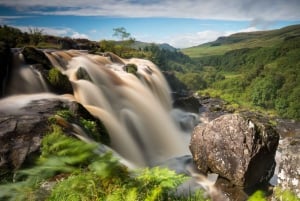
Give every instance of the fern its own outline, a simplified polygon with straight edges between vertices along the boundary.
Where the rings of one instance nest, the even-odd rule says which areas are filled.
[[[183,175],[179,175],[174,172],[167,169],[162,169],[157,167],[144,169],[133,172],[128,172],[127,168],[120,164],[118,160],[113,157],[111,153],[105,153],[100,155],[95,152],[96,147],[102,145],[88,144],[77,139],[64,135],[63,131],[58,125],[53,125],[53,132],[42,139],[41,155],[35,166],[29,169],[19,171],[16,178],[18,182],[0,186],[0,200],[47,200],[51,201],[62,200],[82,201],[107,200],[141,201],[168,200],[203,200],[203,195],[196,197],[192,194],[189,198],[176,196],[174,189],[186,179]],[[51,185],[49,189],[43,187],[47,184]]]

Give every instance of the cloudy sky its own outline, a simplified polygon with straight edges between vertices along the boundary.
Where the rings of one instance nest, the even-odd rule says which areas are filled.
[[[62,0],[0,0],[0,24],[4,24],[16,27],[26,31],[29,27],[43,29],[44,33],[61,36],[67,36],[75,38],[86,38],[97,41],[104,39],[113,39],[113,29],[119,27],[124,27],[135,39],[140,41],[162,43],[166,42],[178,48],[188,47],[215,40],[220,36],[225,36],[238,32],[240,32],[275,29],[294,24],[300,24],[300,0],[63,0]]]

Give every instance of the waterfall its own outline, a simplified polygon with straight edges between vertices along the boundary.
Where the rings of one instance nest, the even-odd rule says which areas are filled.
[[[6,95],[30,94],[34,93],[49,92],[49,89],[44,77],[42,75],[40,71],[36,69],[35,65],[29,65],[25,63],[22,53],[16,52],[15,51],[14,56],[12,70],[12,75],[11,75],[7,86],[5,90],[4,91]]]
[[[123,157],[141,167],[156,164],[169,158],[182,155],[189,154],[187,140],[183,140],[184,134],[179,130],[171,116],[172,104],[170,94],[170,90],[165,79],[157,67],[151,61],[140,59],[122,59],[110,53],[106,56],[94,55],[78,51],[70,50],[68,51],[55,51],[45,53],[53,65],[63,73],[68,76],[73,88],[73,92],[75,100],[80,103],[92,114],[103,122],[110,135],[112,148]],[[130,73],[126,72],[126,65],[133,64],[137,67],[136,73]],[[83,70],[89,79],[82,79],[77,73]]]

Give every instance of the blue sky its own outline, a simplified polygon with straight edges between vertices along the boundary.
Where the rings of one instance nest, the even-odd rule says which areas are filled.
[[[29,27],[43,29],[44,33],[61,36],[67,36],[75,38],[86,38],[97,41],[104,39],[118,39],[113,37],[113,29],[119,27],[124,27],[136,40],[148,42],[164,43],[168,43],[178,48],[190,47],[217,39],[220,36],[227,36],[234,33],[239,32],[253,31],[275,29],[294,24],[300,24],[300,0],[175,0],[79,0],[0,0],[0,24],[4,24],[16,27],[23,31],[27,31]]]

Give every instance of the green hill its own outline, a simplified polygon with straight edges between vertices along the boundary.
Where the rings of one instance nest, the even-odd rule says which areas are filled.
[[[197,58],[205,56],[218,55],[222,55],[229,51],[243,48],[266,47],[271,47],[275,45],[283,42],[292,38],[300,36],[300,25],[294,25],[286,27],[280,29],[268,31],[264,31],[239,33],[234,34],[227,37],[220,37],[215,41],[203,44],[198,46],[187,48],[180,50],[185,54],[193,58]]]
[[[197,75],[193,74],[182,76],[184,81],[188,81],[191,76],[202,79],[202,83],[197,85],[200,94],[204,94],[208,93],[212,96],[218,96],[228,101],[244,108],[268,111],[280,116],[288,118],[300,119],[300,104],[299,100],[300,96],[300,25],[295,25],[271,31],[244,33],[239,33],[226,37],[221,37],[216,41],[188,49],[189,51],[193,50],[193,61],[198,65],[200,70]]]

